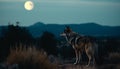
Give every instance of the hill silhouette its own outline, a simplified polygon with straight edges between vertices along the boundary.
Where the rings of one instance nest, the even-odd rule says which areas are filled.
[[[28,27],[28,28],[33,36],[36,37],[40,36],[42,33],[42,32],[47,31],[51,32],[57,36],[61,35],[59,34],[62,33],[66,25],[70,26],[73,30],[74,31],[80,34],[94,36],[120,36],[120,31],[119,33],[120,27],[120,26],[103,26],[95,23],[91,23],[77,24],[45,24],[41,22],[38,22],[34,24]]]
[[[41,36],[44,31],[48,31],[52,33],[56,36],[58,37],[60,34],[61,33],[62,33],[66,25],[70,26],[73,30],[74,31],[80,34],[92,36],[120,36],[120,31],[119,33],[120,29],[120,26],[106,26],[100,25],[96,23],[90,23],[76,24],[45,24],[42,22],[38,22],[30,26],[28,26],[26,27],[34,37],[38,37]],[[0,37],[2,33],[1,32],[3,27],[4,29],[8,26],[0,26]]]

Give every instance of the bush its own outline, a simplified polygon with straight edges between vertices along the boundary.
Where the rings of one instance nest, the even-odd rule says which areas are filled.
[[[57,40],[54,35],[55,34],[53,34],[49,32],[45,31],[40,38],[40,44],[41,48],[45,50],[48,54],[48,55],[52,54],[53,55],[57,55]]]
[[[7,64],[9,65],[18,64],[18,68],[21,69],[56,69],[56,65],[51,63],[48,59],[48,58],[44,51],[39,51],[35,49],[37,48],[31,47],[27,48],[25,47],[19,46],[21,47],[16,47],[15,49],[11,49],[10,52],[9,56],[7,58]]]
[[[115,53],[111,53],[109,54],[109,58],[112,64],[113,63],[120,63],[120,53],[116,52]]]

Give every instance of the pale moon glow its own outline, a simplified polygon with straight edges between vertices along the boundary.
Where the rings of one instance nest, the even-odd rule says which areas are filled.
[[[32,1],[26,1],[24,5],[24,8],[27,10],[32,10],[34,7],[34,5]]]

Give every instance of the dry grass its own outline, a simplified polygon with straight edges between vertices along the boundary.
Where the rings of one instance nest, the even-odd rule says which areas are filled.
[[[116,52],[114,53],[110,53],[109,55],[109,59],[111,63],[116,63],[114,64],[118,63],[117,64],[119,63],[120,65],[120,53]]]
[[[51,63],[48,59],[48,58],[44,51],[39,51],[35,49],[37,48],[31,47],[27,48],[24,46],[25,47],[21,46],[19,47],[14,48],[16,49],[11,49],[10,52],[9,56],[7,58],[7,63],[10,65],[14,64],[18,64],[19,69],[56,69],[56,65]]]
[[[19,69],[120,69],[120,53],[110,53],[108,59],[110,62],[110,64],[104,64],[100,66],[95,66],[85,67],[85,65],[79,65],[81,64],[77,65],[69,64],[70,63],[66,64],[59,64],[58,62],[59,66],[56,65],[50,62],[47,55],[46,55],[44,51],[39,51],[35,49],[37,48],[32,47],[26,48],[25,46],[21,46],[19,47],[14,48],[16,49],[11,49],[10,52],[9,56],[7,58],[7,63],[10,65],[14,64],[18,64]]]
[[[114,53],[110,53],[109,56],[111,59],[120,59],[120,53],[116,52]]]

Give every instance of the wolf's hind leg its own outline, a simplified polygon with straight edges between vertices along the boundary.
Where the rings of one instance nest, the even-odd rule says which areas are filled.
[[[91,62],[93,55],[92,48],[91,47],[87,47],[86,50],[86,55],[87,55],[89,60],[87,66],[89,66]]]

